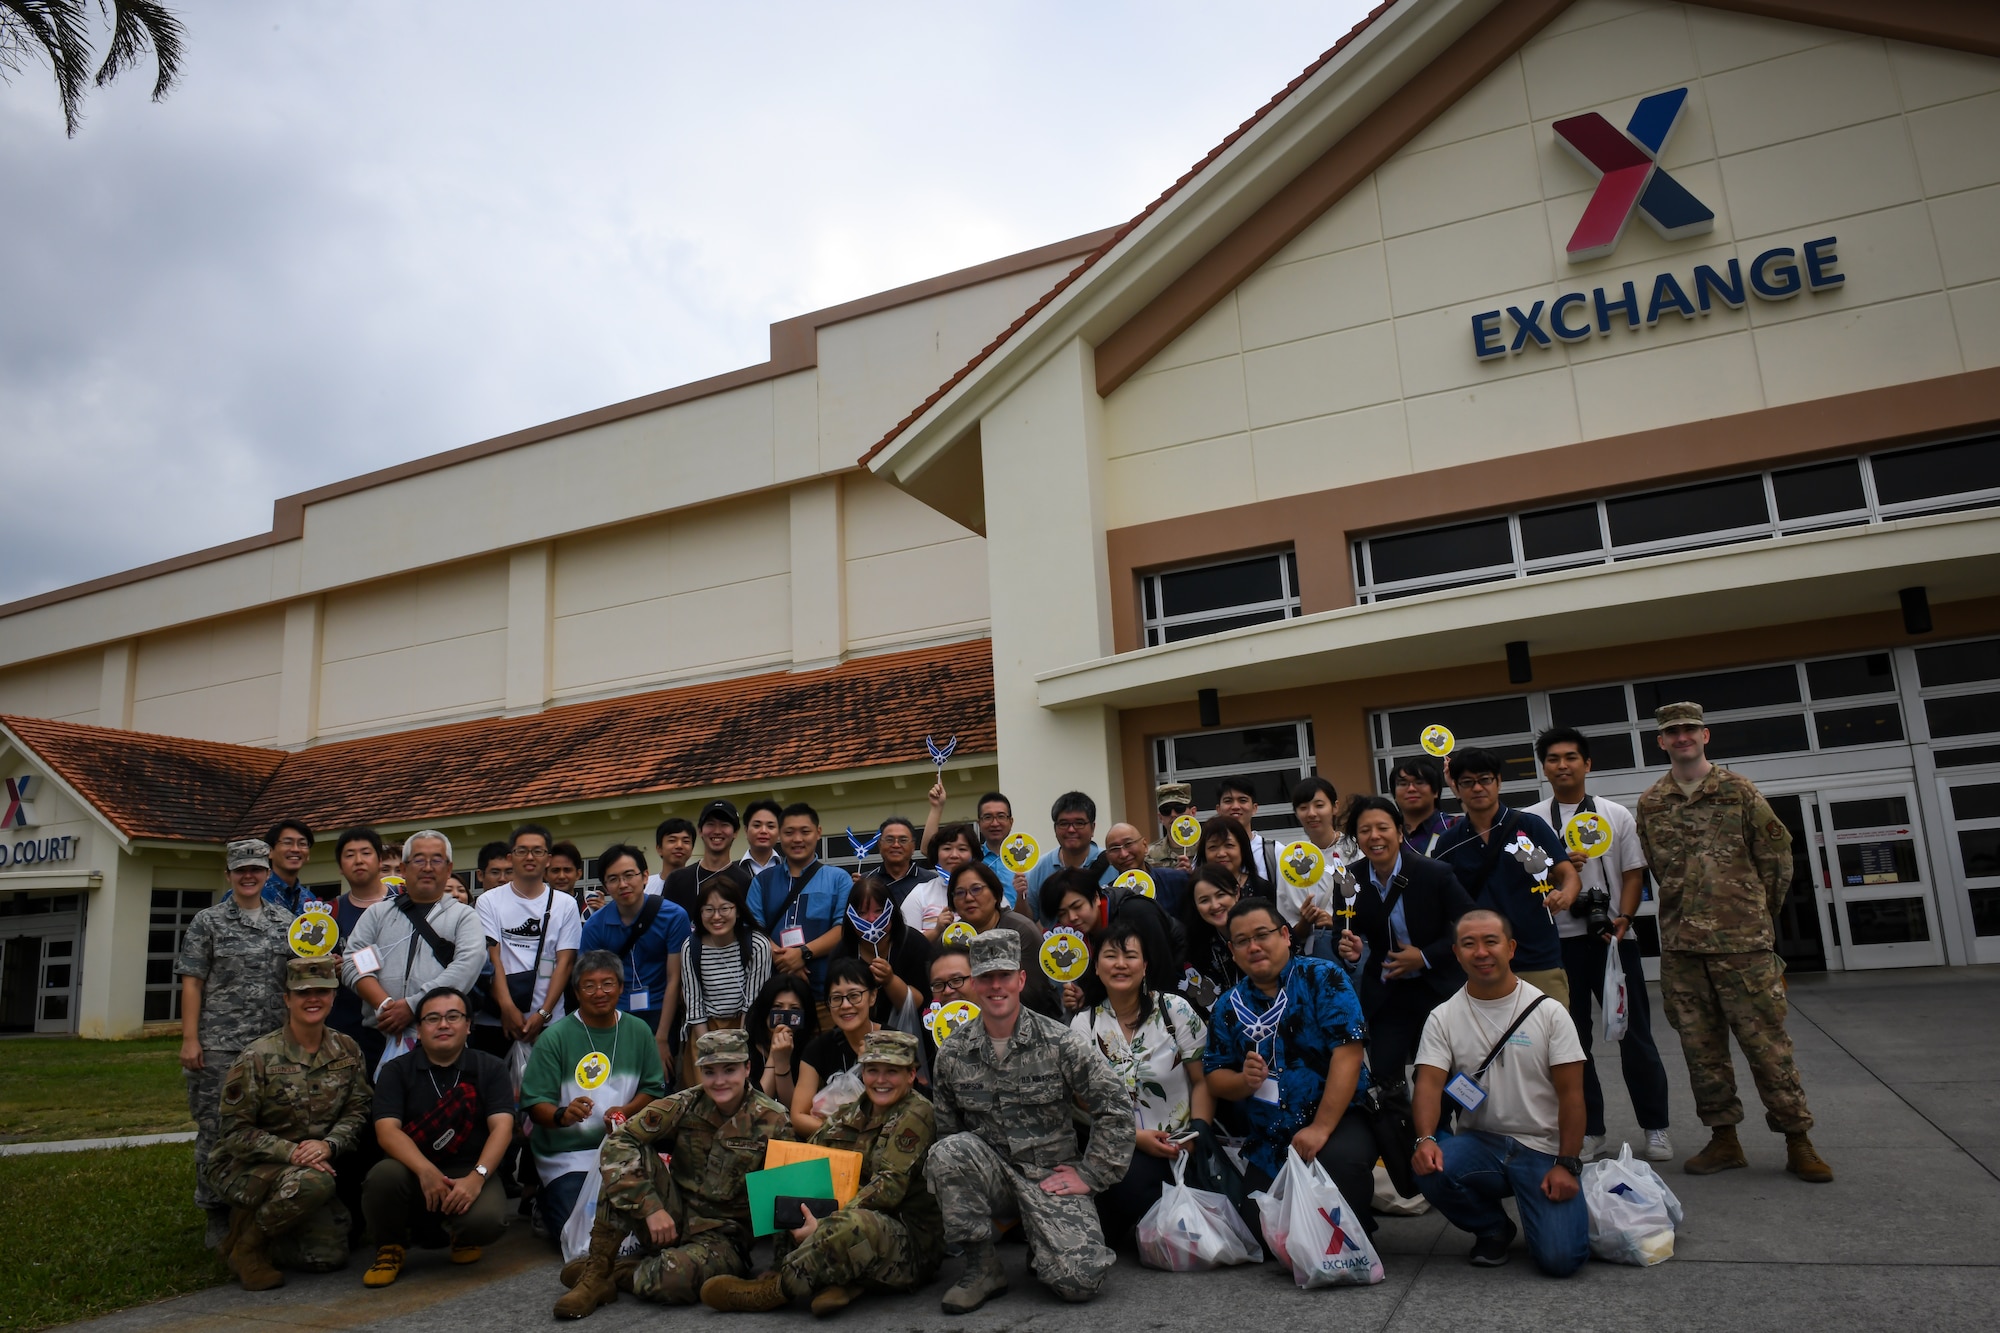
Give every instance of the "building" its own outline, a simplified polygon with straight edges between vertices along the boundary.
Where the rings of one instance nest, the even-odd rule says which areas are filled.
[[[1366,790],[1431,721],[1509,754],[1513,795],[1533,790],[1532,732],[1560,720],[1593,736],[1601,792],[1630,801],[1662,772],[1648,728],[1654,702],[1693,696],[1714,718],[1715,753],[1760,782],[1795,829],[1800,869],[1781,948],[1796,967],[2000,962],[2000,103],[2000,13],[1962,1],[1395,0],[1379,8],[1125,227],[775,326],[771,363],[280,501],[271,535],[0,608],[1,764],[44,792],[0,879],[0,936],[38,940],[0,990],[97,1036],[134,1031],[146,1010],[134,965],[219,878],[218,841],[290,803],[403,831],[431,821],[474,846],[520,815],[571,817],[586,849],[761,776],[829,808],[829,829],[922,803],[920,732],[960,732],[953,813],[996,777],[1046,843],[1042,802],[1072,786],[1144,824],[1154,781],[1253,770],[1269,784],[1260,825],[1283,828],[1288,782],[1314,770]],[[966,691],[943,710],[906,688],[907,728],[847,713],[838,770],[788,750],[747,771],[679,735],[718,688],[752,719],[815,687],[829,709],[870,672],[885,694],[928,671]],[[545,738],[530,778],[366,785],[380,770],[457,775]],[[594,769],[592,708],[631,717],[632,771]],[[436,531],[422,522],[443,495],[494,520]],[[120,804],[156,774],[164,820]]]

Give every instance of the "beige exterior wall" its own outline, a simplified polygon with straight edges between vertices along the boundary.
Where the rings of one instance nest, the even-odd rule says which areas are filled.
[[[0,712],[17,713],[85,724],[98,724],[101,700],[102,652],[85,651],[37,662],[0,673]]]
[[[1116,527],[2000,364],[2000,60],[1690,6],[1583,0],[1551,24],[1105,401],[1107,523]],[[1634,281],[1643,300],[1661,270],[1688,284],[1693,268],[1835,234],[1845,286],[1635,329],[1483,362],[1473,356],[1469,319],[1476,313]],[[1572,265],[1563,251],[1595,182],[1553,139],[1553,121],[1595,109],[1621,127],[1639,96],[1685,85],[1690,99],[1661,162],[1717,215],[1711,235],[1669,243],[1635,217],[1613,255]]]
[[[324,600],[317,735],[329,736],[495,708],[504,696],[508,571],[505,559],[487,558],[420,571],[415,574],[328,593]]]
[[[281,609],[264,609],[141,638],[133,684],[133,729],[248,744],[273,744],[277,738],[285,617]]]
[[[983,539],[869,473],[859,472],[842,478],[845,599],[849,647],[865,650],[928,638],[962,638],[981,632],[987,624],[989,603]]]

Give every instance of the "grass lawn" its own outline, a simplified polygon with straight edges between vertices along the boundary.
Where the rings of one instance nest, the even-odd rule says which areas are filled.
[[[24,1038],[0,1040],[0,1143],[101,1137],[192,1130],[178,1058],[178,1037],[121,1041],[89,1041],[73,1038]]]
[[[205,1216],[193,1206],[191,1144],[168,1145],[0,1158],[0,1228],[0,1329],[32,1330],[81,1319],[219,1284],[228,1278],[221,1261],[201,1245]]]

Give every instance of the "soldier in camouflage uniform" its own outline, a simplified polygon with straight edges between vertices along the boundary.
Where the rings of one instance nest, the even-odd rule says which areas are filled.
[[[962,1024],[941,1046],[933,1070],[937,1138],[927,1168],[943,1212],[945,1239],[966,1248],[966,1269],[942,1301],[946,1313],[967,1313],[1007,1287],[995,1246],[995,1217],[1020,1217],[1039,1278],[1067,1302],[1087,1301],[1095,1295],[1116,1256],[1104,1242],[1092,1195],[1123,1180],[1134,1148],[1134,1104],[1123,1083],[1085,1037],[1057,1021],[1020,1008],[1023,985],[1018,934],[1004,929],[980,933],[970,945],[971,990],[981,1011],[979,1021]],[[1073,1106],[1090,1119],[1089,1151],[1078,1161]]]
[[[284,1278],[273,1264],[321,1273],[346,1266],[350,1216],[335,1194],[335,1159],[355,1147],[367,1126],[372,1095],[358,1043],[324,1024],[339,984],[337,960],[327,957],[292,961],[287,970],[284,1026],[250,1043],[227,1071],[219,1101],[222,1133],[208,1161],[207,1183],[232,1209],[226,1257],[245,1290],[262,1290],[282,1285]]]
[[[942,1257],[942,1223],[938,1204],[925,1181],[922,1167],[936,1135],[932,1104],[913,1090],[918,1062],[918,1038],[885,1029],[865,1036],[860,1061],[865,1095],[835,1112],[812,1137],[813,1144],[859,1153],[863,1157],[859,1192],[840,1209],[776,1239],[777,1267],[758,1280],[716,1276],[703,1285],[702,1301],[717,1310],[771,1310],[808,1295],[814,1315],[828,1315],[869,1290],[908,1292],[931,1280]]]
[[[693,1304],[708,1278],[745,1273],[752,1239],[745,1176],[762,1168],[769,1141],[794,1139],[788,1114],[780,1104],[748,1085],[749,1051],[747,1032],[737,1029],[703,1033],[696,1048],[701,1084],[652,1103],[606,1137],[600,1152],[601,1192],[588,1254],[566,1266],[560,1277],[571,1289],[553,1308],[558,1318],[582,1318],[615,1299],[620,1289],[665,1304]],[[626,1235],[637,1236],[646,1253],[636,1258],[617,1258]],[[660,1163],[663,1150],[670,1155],[671,1165]]]
[[[198,913],[189,925],[173,971],[182,979],[182,1061],[191,1117],[195,1122],[195,1203],[210,1213],[208,1244],[213,1248],[224,1240],[228,1208],[207,1186],[207,1165],[219,1135],[217,1105],[223,1079],[241,1050],[285,1023],[283,983],[286,963],[293,957],[286,932],[294,916],[281,906],[263,901],[262,888],[269,873],[270,848],[258,839],[232,841],[225,852],[232,892],[219,903]]]
[[[1192,796],[1191,785],[1186,783],[1167,783],[1156,786],[1156,806],[1159,814],[1160,836],[1149,845],[1144,864],[1151,867],[1176,867],[1188,869],[1188,851],[1172,842],[1166,832],[1174,819],[1192,809]]]
[[[1770,1128],[1787,1136],[1787,1169],[1808,1182],[1827,1183],[1833,1174],[1809,1141],[1810,1117],[1784,1021],[1787,1013],[1782,961],[1775,952],[1775,922],[1793,878],[1791,835],[1752,782],[1705,759],[1708,732],[1699,703],[1675,703],[1656,709],[1659,747],[1670,756],[1673,769],[1642,796],[1636,811],[1642,850],[1660,886],[1661,990],[1667,1017],[1680,1036],[1700,1119],[1713,1130],[1711,1142],[1683,1166],[1698,1176],[1748,1165],[1735,1129],[1743,1117],[1728,1040],[1732,1030],[1750,1065]]]

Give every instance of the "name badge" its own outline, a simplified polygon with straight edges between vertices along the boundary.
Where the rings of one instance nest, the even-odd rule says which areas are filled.
[[[782,948],[800,948],[807,942],[802,927],[794,925],[781,929],[779,942]]]
[[[629,993],[628,998],[628,1010],[632,1012],[639,1012],[650,1008],[649,1001],[650,997],[648,992],[644,990],[636,990]]]
[[[1461,1073],[1454,1076],[1446,1085],[1445,1092],[1462,1108],[1468,1113],[1475,1112],[1487,1097],[1487,1092],[1467,1075]]]
[[[371,945],[354,951],[348,955],[348,960],[352,962],[359,973],[363,975],[371,975],[380,971],[381,963],[377,950]]]
[[[1258,1085],[1252,1095],[1253,1099],[1275,1104],[1280,1102],[1280,1092],[1277,1080],[1274,1076],[1267,1075],[1264,1081]]]

